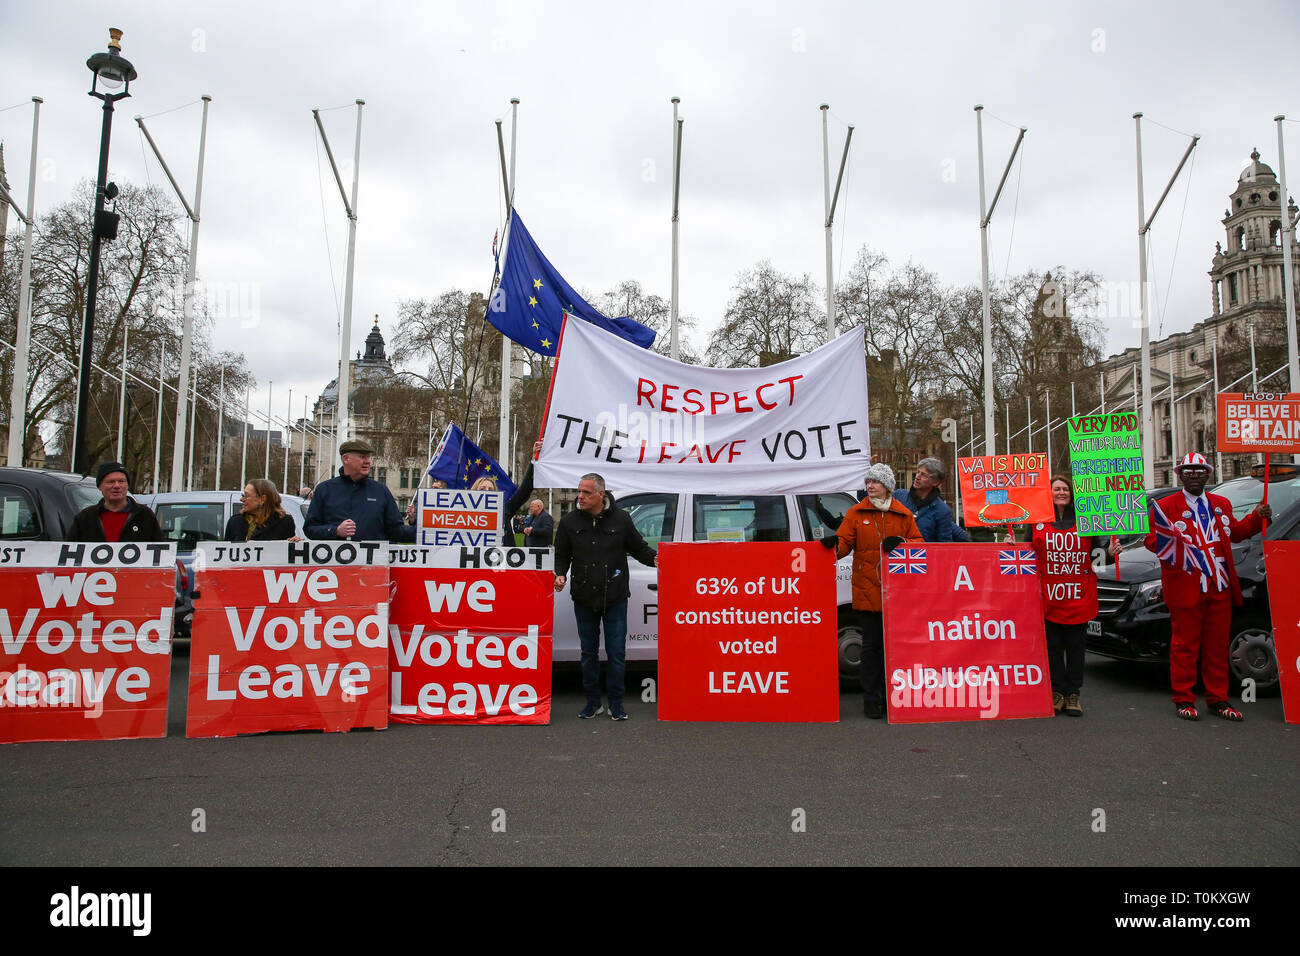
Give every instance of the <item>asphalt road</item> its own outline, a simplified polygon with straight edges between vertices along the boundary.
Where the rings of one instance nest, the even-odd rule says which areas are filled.
[[[1125,666],[1089,656],[1083,698],[1085,717],[899,726],[864,719],[859,694],[843,693],[837,725],[659,723],[653,704],[630,697],[628,722],[576,719],[583,698],[574,669],[557,670],[552,724],[543,727],[393,726],[382,732],[276,734],[214,740],[184,739],[184,653],[174,659],[168,738],[158,740],[7,745],[0,749],[0,865],[488,865],[738,864],[1254,866],[1300,864],[1296,793],[1300,791],[1300,727],[1284,724],[1279,697],[1245,705],[1243,725],[1208,717],[1195,724],[1175,719],[1163,670]],[[629,689],[655,672],[633,666]],[[201,810],[206,830],[194,833],[195,811]]]

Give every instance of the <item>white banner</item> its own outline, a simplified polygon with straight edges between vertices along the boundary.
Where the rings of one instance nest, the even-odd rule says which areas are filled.
[[[573,488],[585,473],[599,473],[615,495],[638,491],[768,494],[850,491],[861,488],[870,459],[866,372],[862,330],[856,328],[809,354],[761,369],[717,369],[684,364],[642,349],[585,322],[565,322],[544,427],[544,444],[534,470],[538,487]]]

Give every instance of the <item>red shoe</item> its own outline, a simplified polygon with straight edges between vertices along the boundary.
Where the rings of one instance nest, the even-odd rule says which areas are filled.
[[[1197,721],[1201,718],[1193,702],[1185,703],[1175,702],[1178,717],[1185,720],[1193,721]]]
[[[1244,715],[1239,711],[1232,707],[1226,702],[1211,703],[1207,702],[1207,706],[1210,711],[1220,717],[1235,722],[1239,722],[1244,721]]]

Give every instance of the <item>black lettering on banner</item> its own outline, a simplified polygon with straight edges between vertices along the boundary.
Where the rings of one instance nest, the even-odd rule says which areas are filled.
[[[838,422],[836,426],[839,439],[841,454],[846,456],[860,453],[861,449],[848,447],[849,436],[845,435],[845,427],[856,424],[856,420],[847,420],[849,421]]]

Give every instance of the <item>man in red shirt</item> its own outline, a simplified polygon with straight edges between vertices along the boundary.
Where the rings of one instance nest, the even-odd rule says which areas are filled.
[[[1151,527],[1144,544],[1161,559],[1162,594],[1171,614],[1170,670],[1173,701],[1180,719],[1199,720],[1194,690],[1199,662],[1208,710],[1228,720],[1241,721],[1245,717],[1228,703],[1228,670],[1231,612],[1243,600],[1230,544],[1259,534],[1273,510],[1264,503],[1239,522],[1233,517],[1231,504],[1226,498],[1203,491],[1213,469],[1203,455],[1192,451],[1174,468],[1184,490],[1163,497],[1152,505]]]
[[[129,477],[124,466],[117,462],[104,462],[97,469],[97,484],[103,497],[100,503],[88,507],[77,514],[73,521],[68,537],[70,541],[126,542],[141,541],[162,541],[166,539],[153,512],[148,507],[138,503],[129,494]]]

